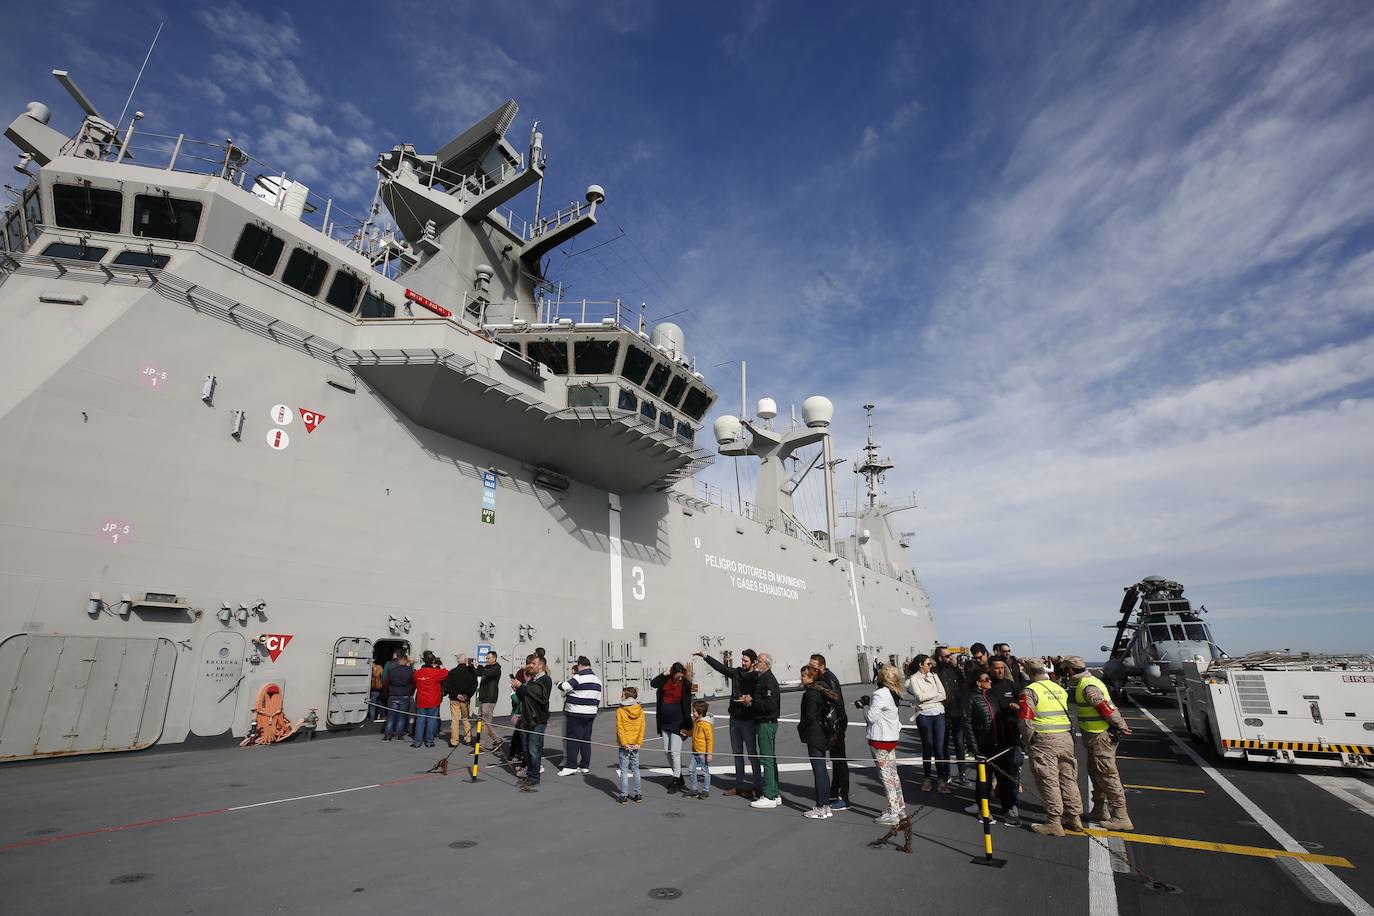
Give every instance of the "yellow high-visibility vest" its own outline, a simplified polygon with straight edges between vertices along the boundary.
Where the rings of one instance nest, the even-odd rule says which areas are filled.
[[[1109,728],[1109,723],[1094,705],[1089,704],[1085,699],[1085,688],[1091,685],[1097,687],[1103,698],[1109,698],[1110,694],[1108,688],[1100,679],[1085,673],[1079,680],[1075,689],[1075,700],[1080,727],[1086,733],[1099,733],[1104,732]]]
[[[1070,732],[1071,726],[1067,708],[1068,702],[1067,692],[1057,684],[1050,680],[1031,681],[1027,688],[1036,698],[1035,713],[1032,723],[1034,730],[1037,734],[1053,734]]]

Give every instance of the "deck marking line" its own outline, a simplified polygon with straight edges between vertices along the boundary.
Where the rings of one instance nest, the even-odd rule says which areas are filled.
[[[225,809],[229,812],[233,812],[296,801],[305,800],[353,792],[380,787],[383,783],[377,783],[349,788],[293,797],[235,806]]]
[[[1304,778],[1327,791],[1345,803],[1369,816],[1374,817],[1374,804],[1349,789],[1345,784],[1350,779],[1336,776],[1318,775],[1310,775],[1304,774]],[[1357,786],[1361,784],[1356,781]]]
[[[1106,843],[1089,840],[1088,847],[1088,881],[1089,903],[1088,916],[1118,916],[1119,912],[1115,880],[1115,858]]]
[[[1182,741],[1176,734],[1149,711],[1135,703],[1137,709],[1167,733],[1171,741],[1229,795],[1254,821],[1258,823],[1282,846],[1290,852],[1306,851],[1293,837],[1228,779],[1209,764],[1191,747]],[[1337,896],[1349,911],[1357,916],[1374,916],[1374,908],[1322,864],[1310,861],[1303,861],[1303,866],[1319,881]]]
[[[72,833],[17,842],[0,846],[0,852],[23,848],[35,847],[57,842],[108,833],[116,832],[211,815],[226,813],[231,809],[223,808],[154,819],[129,824],[100,828]]]
[[[1131,874],[1132,870],[1127,849],[1123,840],[1118,837],[1108,837],[1107,842],[1111,856],[1112,871],[1119,874]]]
[[[1133,789],[1159,791],[1176,793],[1199,794],[1205,794],[1205,790],[1197,789],[1166,787],[1132,784],[1123,784],[1123,787]]]
[[[1118,838],[1125,842],[1137,842],[1146,844],[1267,858],[1287,858],[1309,863],[1346,868],[1354,868],[1353,864],[1345,857],[1308,852],[1296,852],[1280,849],[1214,842],[1185,838],[1171,837],[1088,828],[1081,833],[1094,837]],[[1072,834],[1077,832],[1067,831]]]

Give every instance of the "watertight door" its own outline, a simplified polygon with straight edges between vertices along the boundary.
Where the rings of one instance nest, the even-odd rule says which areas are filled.
[[[603,641],[602,675],[603,683],[603,706],[614,706],[619,704],[621,697],[621,688],[625,686],[623,658],[618,650],[618,644],[613,641]]]
[[[329,727],[345,727],[359,724],[369,720],[367,703],[369,698],[372,655],[372,640],[353,636],[338,639],[335,645],[326,722]]]
[[[203,642],[195,678],[195,687],[190,724],[192,733],[201,736],[211,736],[225,734],[234,728],[236,713],[240,705],[239,695],[245,675],[243,669],[247,645],[245,637],[236,631],[225,630],[211,633]],[[249,696],[247,703],[250,708],[255,698]]]
[[[0,643],[0,752],[0,760],[139,749],[152,745],[162,733],[176,658],[176,647],[170,640],[159,638],[106,638],[47,635],[19,635]]]

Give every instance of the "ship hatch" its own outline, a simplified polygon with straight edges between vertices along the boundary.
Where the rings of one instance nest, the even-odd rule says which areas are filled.
[[[371,640],[359,637],[344,637],[337,641],[334,648],[332,671],[326,719],[328,727],[347,727],[360,724],[368,720],[367,704],[370,690],[371,665],[373,658],[373,644]]]
[[[162,734],[177,654],[175,643],[166,638],[92,637],[32,634],[12,636],[0,644],[0,760],[143,749],[155,743]]]

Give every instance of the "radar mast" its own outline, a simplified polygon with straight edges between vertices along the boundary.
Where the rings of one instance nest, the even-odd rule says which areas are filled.
[[[868,506],[875,507],[879,506],[880,496],[878,486],[886,472],[892,469],[894,465],[890,458],[879,456],[879,447],[874,440],[874,429],[872,413],[875,408],[873,403],[862,405],[867,415],[868,439],[864,448],[865,456],[862,464],[855,468],[856,473],[863,475],[867,482]]]

